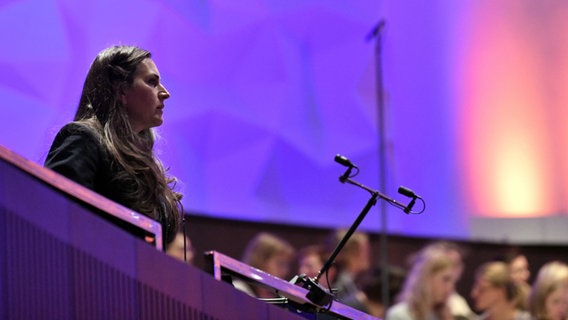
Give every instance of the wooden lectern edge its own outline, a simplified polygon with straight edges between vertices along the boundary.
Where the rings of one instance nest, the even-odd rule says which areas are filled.
[[[90,205],[121,219],[129,222],[144,230],[148,231],[156,236],[155,243],[156,249],[163,250],[163,243],[161,225],[156,221],[123,206],[87,188],[48,168],[43,167],[37,163],[25,158],[5,147],[0,144],[0,159],[15,166],[25,172],[47,184]]]

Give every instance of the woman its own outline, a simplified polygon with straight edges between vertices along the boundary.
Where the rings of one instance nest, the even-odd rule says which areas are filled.
[[[335,262],[336,274],[332,286],[336,291],[336,297],[340,302],[347,297],[353,296],[361,293],[361,288],[355,279],[369,270],[371,265],[371,253],[369,237],[366,233],[357,231],[352,234],[341,251],[337,256]],[[326,241],[326,250],[331,254],[337,246],[345,237],[348,231],[347,229],[339,229],[331,233]]]
[[[388,303],[392,302],[400,291],[404,282],[406,274],[404,269],[392,266],[387,266],[386,273],[388,286],[387,295],[387,300],[383,295],[383,269],[379,267],[371,269],[360,276],[358,280],[361,284],[361,291],[355,295],[344,298],[341,302],[346,305],[355,308],[372,316],[381,319],[385,317],[385,312],[389,307]]]
[[[447,303],[449,296],[454,292],[456,279],[456,275],[452,260],[444,250],[433,248],[421,252],[416,256],[409,274],[404,284],[400,297],[399,302],[388,310],[387,309],[386,320],[446,320],[453,319]]]
[[[324,249],[320,246],[316,245],[310,245],[299,250],[296,256],[298,274],[305,274],[309,278],[315,278],[323,267],[326,260],[327,256]],[[325,280],[326,276],[321,279],[325,281],[320,280],[320,284],[324,286],[328,286]]]
[[[529,302],[530,311],[534,319],[539,320],[564,320],[568,318],[568,265],[562,262],[554,261],[546,264],[541,268],[531,291]]]
[[[422,248],[421,252],[425,252],[431,250],[440,250],[446,253],[451,261],[454,269],[456,284],[461,279],[464,268],[463,258],[465,254],[464,249],[455,242],[445,241],[435,241]],[[454,319],[474,319],[476,316],[469,306],[465,298],[455,290],[454,290],[447,300],[447,304]]]
[[[474,301],[476,310],[484,312],[479,319],[496,320],[529,320],[530,316],[527,312],[520,310],[517,306],[518,298],[521,293],[519,288],[511,276],[507,264],[503,262],[488,262],[479,267],[476,273],[475,282],[471,295]]]
[[[281,279],[286,279],[290,274],[290,268],[294,257],[295,249],[287,241],[267,232],[261,232],[248,242],[247,246],[243,255],[242,261],[251,266]],[[239,280],[234,280],[233,285],[238,289],[254,297],[261,298],[275,298],[280,296],[273,291],[263,287],[254,285],[250,286],[244,282]]]
[[[519,289],[519,296],[515,306],[522,310],[528,311],[528,298],[530,294],[531,287],[528,281],[529,281],[530,275],[529,262],[526,256],[517,247],[508,248],[501,256],[497,257],[496,261],[500,261],[507,264],[511,277]]]
[[[101,51],[93,62],[87,75],[74,121],[64,126],[56,136],[45,161],[45,166],[131,209],[158,221],[162,224],[163,239],[166,244],[173,241],[181,220],[182,209],[180,201],[182,196],[173,190],[175,179],[166,175],[163,167],[153,152],[155,137],[152,128],[162,124],[164,101],[171,96],[160,81],[160,74],[148,51],[133,46],[114,46]]]

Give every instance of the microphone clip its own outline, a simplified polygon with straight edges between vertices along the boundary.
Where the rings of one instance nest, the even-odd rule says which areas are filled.
[[[413,191],[403,186],[399,186],[398,193],[410,198],[411,198],[411,200],[408,205],[404,207],[403,212],[407,214],[411,213],[411,211],[416,202],[417,199],[422,197],[419,196]]]
[[[348,178],[350,177],[353,167],[348,167],[347,169],[342,176],[339,177],[339,181],[342,183],[345,183]]]
[[[343,156],[339,154],[337,154],[334,159],[338,163],[346,167],[347,167],[347,169],[344,173],[344,174],[339,177],[339,181],[344,184],[348,179],[352,177],[351,173],[354,168],[357,170],[355,174],[356,176],[359,170],[357,166],[353,164],[350,160]]]
[[[403,210],[404,213],[408,214],[410,213],[412,209],[415,204],[417,198],[415,195],[410,202]]]

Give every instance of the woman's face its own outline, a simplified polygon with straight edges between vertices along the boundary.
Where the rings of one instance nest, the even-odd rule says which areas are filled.
[[[504,296],[504,289],[495,287],[481,276],[476,281],[473,288],[472,287],[471,296],[474,301],[476,311],[483,311],[488,309],[492,306],[498,301],[502,301]]]
[[[299,274],[306,274],[310,278],[315,278],[321,269],[322,269],[323,265],[319,255],[317,253],[313,253],[305,256],[299,261]]]
[[[548,295],[545,300],[545,309],[549,320],[565,320],[568,314],[568,289],[564,287],[559,287]]]
[[[528,268],[528,262],[527,258],[523,255],[519,255],[512,260],[509,265],[511,276],[516,283],[527,283],[530,276],[530,272]]]
[[[431,292],[434,305],[435,304],[442,303],[446,301],[455,289],[456,275],[452,267],[448,267],[434,274],[431,279]]]
[[[272,256],[267,260],[263,269],[266,272],[282,279],[284,279],[290,274],[290,269],[291,257],[287,254],[279,253],[281,254],[276,254]]]
[[[176,237],[172,243],[168,245],[167,250],[167,254],[176,258],[179,260],[184,261],[184,249],[185,251],[185,258],[187,259],[187,263],[192,264],[193,262],[194,254],[191,242],[192,241],[188,238],[185,239],[185,248],[184,245],[184,237],[183,233],[177,233]]]
[[[170,97],[169,93],[160,81],[160,74],[153,60],[149,59],[144,59],[138,66],[131,86],[124,89],[119,98],[128,116],[132,129],[136,132],[140,132],[147,129],[161,125],[163,122],[163,117],[164,100]]]

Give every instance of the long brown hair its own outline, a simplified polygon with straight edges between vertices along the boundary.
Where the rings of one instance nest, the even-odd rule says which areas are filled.
[[[182,195],[174,190],[176,179],[167,175],[166,170],[153,152],[155,137],[153,129],[146,129],[137,134],[132,128],[125,109],[118,98],[119,90],[132,85],[135,73],[139,64],[146,59],[151,58],[151,52],[132,46],[114,46],[101,51],[93,62],[87,75],[74,121],[91,129],[96,135],[108,153],[111,160],[111,167],[114,174],[113,179],[124,185],[124,205],[162,223],[165,229],[164,236],[166,243],[171,242],[174,238],[181,221],[183,210],[180,202]]]

